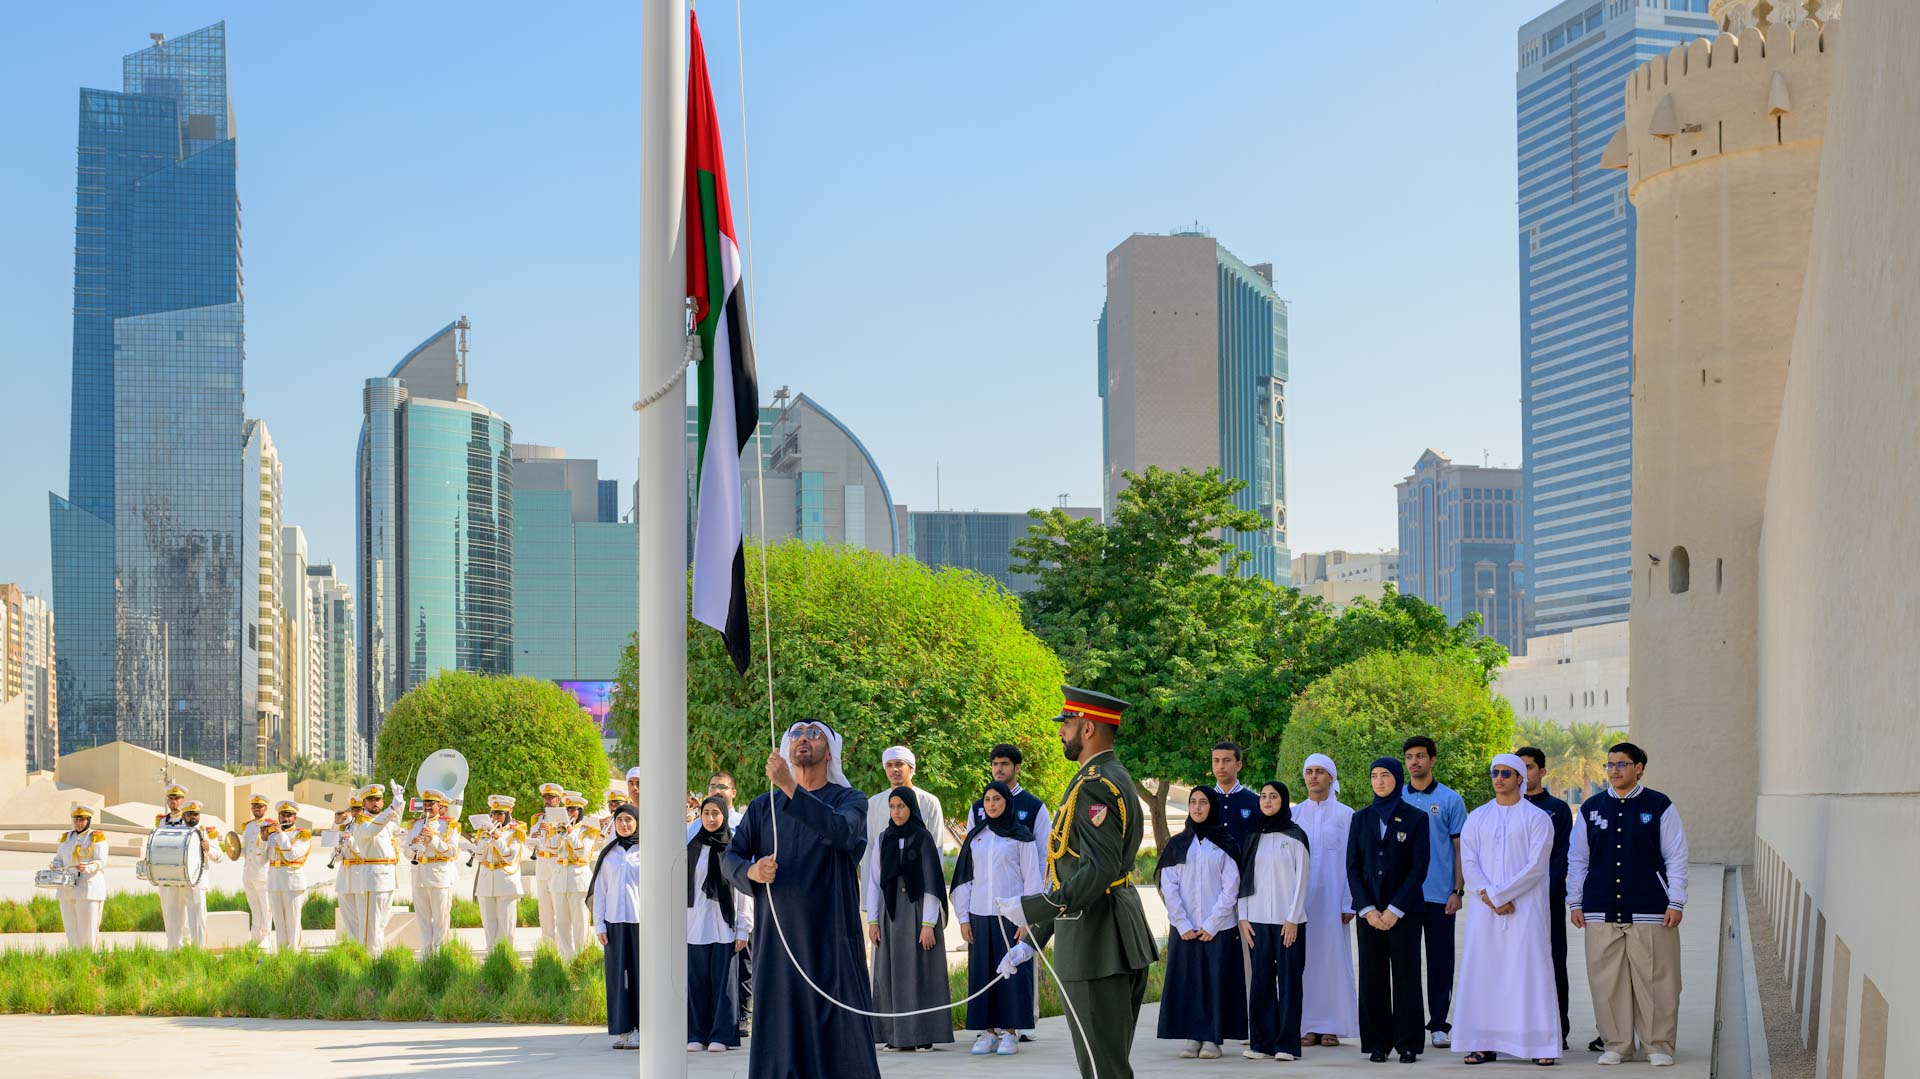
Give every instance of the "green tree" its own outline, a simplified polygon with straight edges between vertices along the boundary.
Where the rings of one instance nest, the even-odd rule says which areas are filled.
[[[918,757],[916,785],[938,796],[950,821],[965,811],[987,780],[987,749],[998,741],[1019,745],[1025,758],[1021,781],[1043,799],[1057,799],[1071,770],[1062,756],[1055,723],[1062,677],[1060,662],[1020,621],[1018,601],[984,575],[846,547],[786,541],[765,550],[749,545],[746,572],[755,648],[747,675],[736,674],[716,632],[688,621],[688,787],[702,791],[712,770],[732,771],[744,797],[766,790],[764,764],[771,747],[761,574],[764,555],[773,609],[773,706],[779,733],[801,718],[814,717],[830,722],[844,738],[845,768],[855,787],[872,794],[886,785],[879,756],[890,744],[908,745]],[[634,759],[636,655],[629,646],[609,713],[625,760]]]
[[[1166,800],[1173,784],[1205,774],[1207,753],[1198,743],[1239,734],[1243,740],[1273,726],[1273,712],[1234,692],[1264,666],[1260,644],[1285,602],[1269,582],[1241,575],[1250,556],[1233,544],[1229,533],[1267,527],[1260,515],[1233,505],[1244,481],[1224,479],[1219,468],[1198,472],[1151,467],[1143,474],[1128,473],[1110,524],[1075,519],[1058,509],[1036,514],[1028,536],[1014,545],[1015,571],[1035,575],[1036,587],[1024,597],[1028,625],[1060,656],[1071,682],[1131,701],[1117,750],[1131,772],[1142,779],[1157,844],[1167,841]]]
[[[448,671],[409,690],[389,711],[377,737],[374,773],[379,782],[408,781],[424,759],[442,748],[457,749],[471,768],[464,798],[469,813],[484,811],[485,798],[492,793],[516,797],[516,814],[523,818],[537,812],[539,784],[553,781],[585,794],[594,806],[609,782],[609,764],[596,726],[571,694],[548,681]]]
[[[1367,777],[1370,762],[1380,756],[1401,757],[1403,739],[1415,734],[1432,736],[1440,750],[1435,774],[1474,808],[1492,796],[1487,773],[1491,757],[1514,747],[1516,728],[1510,703],[1489,691],[1475,675],[1470,657],[1376,650],[1334,670],[1304,690],[1295,702],[1281,746],[1282,775],[1297,776],[1306,756],[1317,751],[1332,757],[1343,776],[1341,800],[1359,808],[1372,800]]]

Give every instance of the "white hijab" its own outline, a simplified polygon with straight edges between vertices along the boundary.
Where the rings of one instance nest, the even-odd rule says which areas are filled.
[[[783,737],[780,753],[792,767],[791,742],[806,727],[817,724],[825,733],[829,754],[827,769],[829,781],[839,785],[852,787],[842,767],[842,738],[829,724],[821,720],[803,720],[792,725]]]
[[[1324,754],[1318,753],[1313,753],[1306,758],[1303,764],[1302,775],[1304,780],[1306,770],[1316,766],[1324,769],[1332,776],[1333,780],[1329,796],[1337,796],[1340,789],[1337,767],[1331,758]]]

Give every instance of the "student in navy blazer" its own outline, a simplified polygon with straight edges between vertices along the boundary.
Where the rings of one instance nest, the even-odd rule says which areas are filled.
[[[1353,908],[1357,916],[1358,1002],[1362,1049],[1377,1063],[1397,1049],[1401,1062],[1414,1062],[1425,1045],[1421,980],[1421,948],[1418,922],[1408,915],[1420,909],[1430,853],[1429,824],[1424,813],[1403,802],[1404,774],[1400,760],[1383,756],[1372,763],[1370,777],[1375,796],[1373,804],[1354,813],[1349,830],[1347,868]]]

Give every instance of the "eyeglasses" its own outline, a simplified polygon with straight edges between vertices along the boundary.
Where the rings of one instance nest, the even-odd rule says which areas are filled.
[[[1609,761],[1602,766],[1607,772],[1624,771],[1632,767],[1634,762],[1629,761],[1623,762],[1615,762]]]
[[[1518,778],[1518,774],[1510,769],[1502,768],[1498,768],[1491,771],[1491,776],[1496,779],[1503,779]]]

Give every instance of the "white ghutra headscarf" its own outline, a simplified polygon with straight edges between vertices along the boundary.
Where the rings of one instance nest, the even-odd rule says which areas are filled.
[[[1337,767],[1331,758],[1321,753],[1313,753],[1307,757],[1303,763],[1302,776],[1304,780],[1306,770],[1316,766],[1324,769],[1334,778],[1329,795],[1337,797],[1340,789]]]
[[[818,726],[824,732],[828,747],[827,773],[830,782],[847,787],[851,785],[842,767],[842,738],[829,724],[821,720],[803,720],[792,724],[783,737],[780,753],[792,767],[791,742],[809,727]]]

